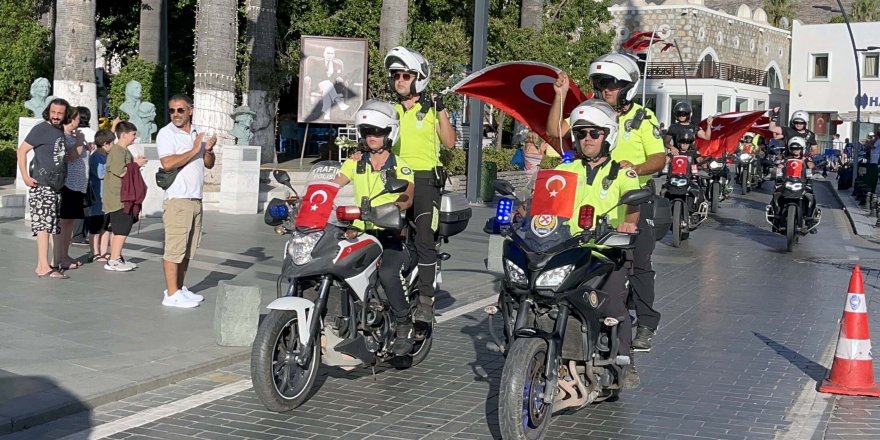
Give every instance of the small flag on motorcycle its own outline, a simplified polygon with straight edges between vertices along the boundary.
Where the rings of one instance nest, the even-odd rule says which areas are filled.
[[[509,224],[511,221],[511,216],[513,203],[511,199],[507,198],[501,198],[498,203],[495,216],[497,224]]]
[[[584,205],[580,207],[578,220],[578,224],[581,229],[585,230],[589,230],[593,225],[594,211],[595,213],[594,207],[590,205]]]
[[[671,174],[676,175],[683,175],[687,174],[688,165],[689,161],[687,156],[679,155],[675,155],[672,160],[672,170]]]

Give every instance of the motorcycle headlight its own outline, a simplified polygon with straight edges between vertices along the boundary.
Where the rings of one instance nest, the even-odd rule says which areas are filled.
[[[709,167],[710,169],[715,170],[721,169],[723,165],[722,164],[721,162],[715,161],[714,160],[710,162]]]
[[[687,179],[683,178],[673,178],[672,177],[671,182],[672,185],[677,187],[686,186],[688,182]]]
[[[288,245],[288,253],[295,265],[303,265],[311,261],[312,257],[311,253],[318,242],[324,236],[324,231],[318,231],[305,234],[294,232],[292,235]]]
[[[795,191],[799,191],[803,189],[803,183],[797,182],[786,182],[785,184],[785,188],[789,190]]]
[[[504,259],[507,275],[510,281],[517,284],[527,284],[528,281],[523,270],[518,266],[514,263],[509,260]]]
[[[747,153],[741,153],[739,157],[741,161],[746,162],[750,161],[751,160],[753,156],[751,154]]]
[[[536,287],[541,288],[554,288],[559,286],[565,279],[575,266],[570,264],[563,266],[542,273],[536,280]]]

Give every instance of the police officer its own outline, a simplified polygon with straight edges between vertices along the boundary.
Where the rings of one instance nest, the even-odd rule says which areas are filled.
[[[687,102],[682,101],[677,103],[673,108],[673,117],[674,119],[667,130],[666,135],[669,136],[669,144],[673,145],[685,131],[691,130],[698,137],[705,140],[710,140],[713,120],[711,116],[707,119],[707,127],[705,130],[699,127],[697,122],[691,122],[692,114],[692,106]]]
[[[405,160],[393,154],[390,150],[399,134],[399,121],[397,112],[391,104],[374,100],[366,101],[355,114],[358,142],[364,152],[358,160],[346,160],[334,182],[341,186],[353,182],[356,203],[360,204],[364,198],[371,198],[384,191],[384,183],[389,179],[402,179],[410,182],[403,194],[385,194],[372,200],[373,207],[394,202],[403,212],[412,205],[414,189],[414,174]],[[406,299],[401,277],[401,271],[404,259],[403,246],[399,231],[383,229],[373,224],[358,220],[352,225],[378,238],[383,247],[382,261],[378,271],[379,281],[389,301],[396,324],[396,337],[390,349],[397,355],[408,355],[413,350],[413,326],[410,307]]]
[[[385,56],[384,64],[389,73],[389,85],[398,98],[398,103],[394,105],[400,117],[400,139],[392,148],[395,155],[409,163],[414,171],[415,181],[414,202],[408,216],[414,221],[416,232],[415,241],[418,258],[419,282],[419,302],[413,317],[418,322],[432,322],[434,318],[434,288],[437,254],[435,235],[439,219],[438,213],[441,199],[441,191],[447,175],[439,160],[440,145],[453,149],[456,141],[456,134],[443,103],[439,97],[432,101],[425,92],[430,79],[430,67],[427,61],[419,52],[403,47],[395,47]]]
[[[581,159],[559,165],[556,170],[570,171],[578,174],[578,190],[575,200],[574,213],[583,205],[592,205],[596,216],[614,207],[625,193],[640,188],[637,173],[631,169],[622,169],[619,164],[611,159],[611,152],[615,147],[617,132],[617,112],[603,100],[591,100],[583,103],[573,110],[569,119],[572,142],[580,152]],[[603,289],[609,296],[610,300],[603,311],[607,316],[618,318],[619,353],[629,358],[632,335],[630,318],[626,303],[628,292],[626,285],[626,268],[622,267],[611,274]],[[609,212],[609,225],[621,232],[636,233],[640,210],[636,207],[623,206],[620,211]],[[639,385],[639,377],[630,359],[629,366],[621,384],[622,389],[633,389]],[[570,222],[569,226],[572,236],[582,231],[577,222]]]
[[[802,137],[805,141],[810,155],[818,153],[818,146],[815,135],[811,130],[807,129],[808,114],[804,110],[799,110],[792,113],[789,127],[782,127],[778,125],[780,107],[775,107],[771,112],[769,127],[770,131],[774,134],[774,139],[779,139],[784,140],[783,145],[787,146],[790,140],[795,137]]]
[[[639,82],[639,68],[635,59],[628,55],[612,53],[598,57],[590,66],[589,76],[595,95],[600,97],[615,109],[618,115],[619,135],[616,140],[616,147],[612,152],[612,159],[619,162],[621,167],[635,171],[639,177],[640,184],[646,186],[651,179],[651,175],[662,169],[665,163],[665,150],[658,121],[652,111],[632,101],[636,94]],[[638,321],[637,333],[632,345],[634,351],[650,351],[652,339],[659,324],[660,314],[654,308],[654,273],[650,259],[656,243],[653,234],[653,204],[644,204],[641,209],[638,226],[639,234],[634,254],[633,273],[629,278]],[[561,71],[554,85],[556,96],[551,108],[547,124],[549,136],[553,138],[568,134],[570,129],[568,122],[561,120],[562,105],[569,88],[569,78]],[[562,133],[558,132],[557,127],[561,127]]]

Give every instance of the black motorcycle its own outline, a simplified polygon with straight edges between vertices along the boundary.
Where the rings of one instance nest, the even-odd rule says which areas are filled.
[[[683,155],[672,156],[670,171],[661,189],[661,195],[670,201],[672,209],[672,245],[680,248],[682,241],[689,239],[689,233],[697,228],[708,217],[708,203],[704,196],[703,180],[697,170],[695,164],[690,163],[690,157]]]
[[[619,353],[617,327],[626,317],[610,317],[602,312],[608,298],[602,289],[611,272],[625,264],[625,252],[634,248],[637,235],[616,232],[607,223],[607,212],[599,216],[597,224],[593,225],[594,211],[590,205],[581,207],[577,220],[584,232],[571,236],[567,223],[555,216],[535,215],[522,222],[512,221],[510,213],[516,196],[509,182],[496,181],[494,187],[502,196],[514,197],[502,199],[495,217],[488,220],[484,229],[487,233],[507,236],[503,249],[504,276],[497,306],[488,306],[490,333],[495,341],[489,347],[505,355],[498,409],[502,439],[540,439],[546,433],[553,413],[568,408],[581,408],[591,403],[615,398],[618,394],[625,367],[631,362],[627,353]],[[618,205],[638,205],[649,201],[653,195],[646,188],[627,192]],[[503,335],[499,338],[490,318],[499,313],[503,318]],[[593,241],[602,248],[585,247],[584,243]]]
[[[251,370],[254,391],[267,409],[279,412],[291,411],[305,402],[314,383],[320,363],[345,368],[374,365],[384,362],[401,369],[417,365],[427,357],[432,344],[433,324],[416,323],[413,349],[408,355],[398,356],[390,350],[397,330],[388,300],[378,283],[378,266],[383,250],[378,238],[352,227],[352,221],[361,219],[390,230],[405,230],[406,220],[395,204],[372,206],[369,199],[360,206],[340,206],[330,213],[321,226],[303,225],[299,215],[302,204],[297,196],[285,200],[273,199],[266,210],[265,219],[278,233],[291,235],[284,248],[284,261],[277,282],[277,299],[267,306],[271,310],[259,327],[252,349]],[[461,194],[446,193],[441,208],[439,234],[442,241],[464,229],[470,217],[470,210]],[[414,238],[411,234],[404,242],[406,259],[403,274],[407,282],[407,299],[414,308],[418,298],[417,269]],[[338,173],[339,162],[322,162],[313,166],[308,182],[326,182]],[[402,193],[407,187],[407,181],[392,179],[386,182],[383,193]],[[292,189],[289,176],[282,171],[274,171],[276,180]],[[441,262],[449,258],[448,254],[440,253],[437,265],[437,283],[441,278]],[[309,200],[327,198],[327,192],[313,191]]]
[[[783,168],[777,168],[777,182],[771,203],[766,206],[766,220],[771,226],[773,231],[786,236],[786,250],[791,252],[801,236],[817,232],[816,228],[821,220],[821,209],[816,205],[811,182],[812,172],[804,166],[804,160],[794,159],[787,159]]]
[[[761,172],[759,164],[761,163],[759,155],[749,152],[741,152],[736,155],[737,169],[737,182],[741,185],[742,194],[745,195],[757,188],[763,183],[763,176]]]
[[[722,154],[720,158],[708,157],[705,162],[708,170],[708,181],[706,187],[706,199],[710,201],[710,212],[717,213],[720,202],[728,197],[730,190],[728,186],[728,177],[729,173],[727,165],[727,154]]]

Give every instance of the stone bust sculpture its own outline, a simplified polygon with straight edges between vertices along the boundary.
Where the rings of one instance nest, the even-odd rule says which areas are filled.
[[[234,126],[230,134],[237,139],[236,145],[248,145],[253,136],[251,129],[256,113],[251,110],[248,106],[240,106],[234,110],[231,116],[234,121]]]
[[[157,125],[154,121],[156,116],[156,109],[155,105],[149,102],[141,102],[137,110],[137,118],[133,118],[129,119],[136,125],[140,144],[141,143],[152,143],[153,136],[157,130]]]
[[[141,103],[142,93],[142,86],[138,81],[132,80],[127,83],[126,82],[124,102],[119,107],[119,109],[128,115],[130,120],[132,120],[138,116],[138,109]]]
[[[49,95],[51,85],[48,79],[41,77],[33,81],[30,88],[31,99],[24,102],[25,107],[33,113],[33,117],[42,118],[43,112],[50,101],[56,97]]]

